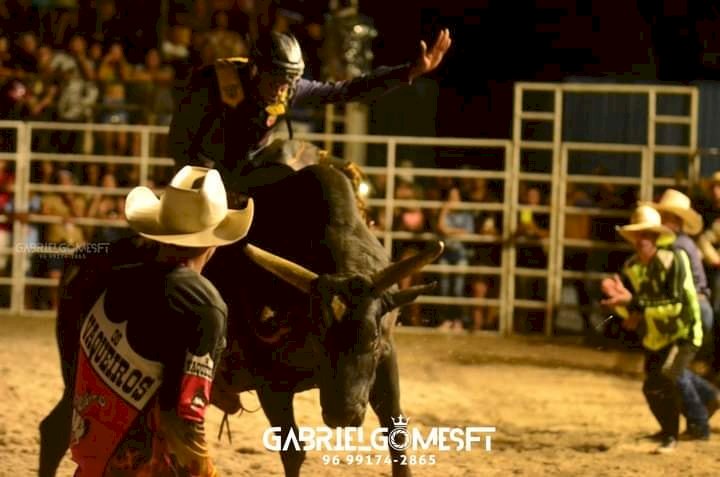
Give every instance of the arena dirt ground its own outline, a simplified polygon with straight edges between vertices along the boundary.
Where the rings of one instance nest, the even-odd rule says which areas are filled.
[[[654,445],[640,437],[658,430],[641,394],[639,355],[602,351],[532,339],[499,339],[487,336],[445,335],[433,332],[401,331],[397,337],[400,357],[402,400],[411,425],[423,430],[430,426],[497,426],[490,453],[480,448],[468,453],[436,453],[436,465],[414,466],[414,475],[430,477],[482,476],[720,476],[720,416],[714,418],[712,439],[708,442],[682,442],[674,454],[652,455]],[[61,386],[51,320],[0,316],[0,476],[22,477],[35,475],[38,449],[37,424],[60,396]],[[231,418],[233,444],[215,438],[221,415],[214,409],[210,413],[208,430],[220,476],[283,476],[279,456],[263,449],[261,437],[268,424],[261,412]],[[389,468],[383,465],[324,465],[320,452],[310,452],[302,475],[316,477],[389,475]],[[309,392],[296,396],[296,414],[301,425],[321,426],[317,392]],[[66,457],[58,475],[71,476],[75,465]],[[371,411],[364,426],[368,435],[377,424]],[[247,407],[257,406],[253,394],[244,395]]]

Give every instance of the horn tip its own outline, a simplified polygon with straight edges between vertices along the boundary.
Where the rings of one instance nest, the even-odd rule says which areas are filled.
[[[435,260],[436,259],[443,253],[445,249],[445,245],[444,241],[438,241],[433,244],[432,248],[433,250]]]

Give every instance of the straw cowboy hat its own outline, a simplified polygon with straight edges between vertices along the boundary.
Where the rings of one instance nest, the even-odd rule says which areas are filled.
[[[251,198],[244,210],[228,210],[226,191],[218,171],[201,167],[185,166],[175,176],[159,199],[148,187],[136,187],[127,195],[125,212],[129,225],[144,237],[163,243],[188,247],[210,247],[230,244],[245,237],[252,223],[254,207]]]
[[[634,211],[630,220],[630,224],[616,228],[619,234],[629,242],[634,243],[636,234],[640,232],[654,232],[660,235],[663,240],[674,238],[674,233],[668,228],[662,225],[659,212],[654,208],[648,205],[640,205]]]
[[[663,194],[658,203],[646,203],[642,205],[648,205],[661,212],[669,212],[681,218],[683,222],[683,231],[689,235],[696,235],[702,231],[703,227],[703,219],[691,206],[691,201],[689,197],[681,192],[673,189],[667,189]]]
[[[720,183],[720,171],[717,171],[713,173],[713,174],[710,178],[710,182],[711,184],[715,184]]]

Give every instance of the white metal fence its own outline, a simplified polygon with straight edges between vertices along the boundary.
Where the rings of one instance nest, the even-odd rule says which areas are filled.
[[[333,144],[379,145],[383,149],[364,170],[370,178],[384,177],[385,186],[382,195],[371,195],[368,201],[371,208],[384,210],[385,229],[376,232],[388,252],[393,253],[402,242],[420,243],[439,238],[432,229],[417,233],[400,230],[392,225],[400,208],[419,208],[431,216],[443,205],[442,198],[398,199],[395,194],[398,177],[411,176],[419,181],[440,178],[468,179],[483,178],[498,184],[502,192],[495,202],[462,202],[461,209],[496,214],[503,222],[499,235],[466,234],[455,238],[470,246],[482,248],[496,247],[500,262],[491,264],[446,265],[436,264],[427,267],[424,274],[433,277],[456,274],[493,277],[495,293],[482,297],[423,296],[417,302],[423,307],[450,306],[468,309],[484,306],[497,308],[501,335],[526,330],[520,321],[530,319],[522,313],[535,312],[544,315],[540,332],[553,335],[558,314],[567,307],[562,297],[570,282],[595,281],[611,270],[597,269],[570,270],[565,267],[568,250],[589,254],[596,250],[628,250],[623,244],[613,241],[566,237],[565,228],[569,218],[586,216],[626,218],[630,210],[609,210],[574,206],[567,201],[568,187],[605,183],[637,187],[640,200],[651,200],[655,188],[674,185],[673,179],[655,177],[655,158],[662,153],[682,154],[689,158],[689,177],[697,180],[698,162],[691,160],[697,156],[697,89],[690,87],[633,86],[518,83],[515,91],[514,131],[512,140],[309,134],[297,134],[299,138],[327,147]],[[13,193],[13,210],[21,214],[28,213],[32,194],[74,191],[80,193],[126,194],[129,188],[109,190],[82,186],[61,186],[31,182],[31,172],[43,161],[79,163],[128,164],[138,168],[137,183],[145,186],[154,169],[173,166],[170,159],[151,155],[155,136],[168,134],[165,127],[0,121],[0,128],[15,146],[11,152],[0,153],[0,160],[13,161],[16,178]],[[563,98],[568,92],[587,94],[623,93],[648,95],[648,144],[619,144],[575,143],[563,141],[562,120]],[[26,302],[28,287],[53,287],[57,279],[27,276],[27,256],[37,250],[26,246],[29,228],[35,224],[58,222],[63,218],[34,213],[13,220],[11,247],[0,250],[13,258],[9,276],[0,277],[0,287],[10,288],[7,312],[52,315],[53,310],[31,310]],[[136,154],[129,156],[48,153],[33,150],[33,137],[59,130],[76,131],[86,136],[104,132],[124,131],[137,139]],[[501,166],[491,170],[481,168],[435,168],[405,167],[401,149],[408,146],[437,149],[456,149],[467,155],[493,153]],[[587,152],[601,154],[607,161],[619,155],[625,160],[636,159],[639,164],[639,175],[632,177],[596,176],[572,173],[572,164]],[[680,146],[655,145],[655,129],[660,123],[682,125],[689,128],[687,144]],[[523,213],[547,216],[548,234],[543,238],[525,238],[517,235],[519,216]],[[664,94],[688,96],[691,106],[687,116],[664,116],[656,114],[656,101]],[[550,192],[547,204],[531,205],[521,203],[520,190],[528,183],[546,183]],[[546,252],[546,266],[539,268],[517,263],[524,247],[535,247]],[[551,134],[544,140],[528,139],[522,134],[526,121],[549,123]],[[524,107],[526,95],[539,93],[549,95],[551,107],[546,110],[528,110]],[[542,293],[529,297],[517,296],[518,285],[529,281],[542,283]],[[75,222],[80,225],[125,226],[122,222],[79,217]],[[532,151],[548,154],[548,159],[543,170],[533,166]]]

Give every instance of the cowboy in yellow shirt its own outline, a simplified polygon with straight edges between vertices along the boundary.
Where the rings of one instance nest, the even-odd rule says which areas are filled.
[[[633,245],[636,253],[625,262],[620,275],[603,280],[602,289],[607,298],[601,303],[612,308],[624,319],[626,328],[635,329],[640,324],[644,325],[645,370],[646,374],[643,390],[649,406],[661,427],[661,431],[653,436],[662,442],[657,452],[671,452],[676,446],[679,430],[679,415],[683,408],[688,422],[686,437],[705,440],[709,438],[708,418],[715,395],[710,385],[687,368],[702,342],[702,329],[699,306],[687,255],[683,252],[659,248],[657,244],[671,242],[674,238],[673,231],[662,225],[660,213],[651,206],[641,205],[633,213],[630,224],[619,228],[618,233]],[[701,394],[709,400],[703,402]]]

